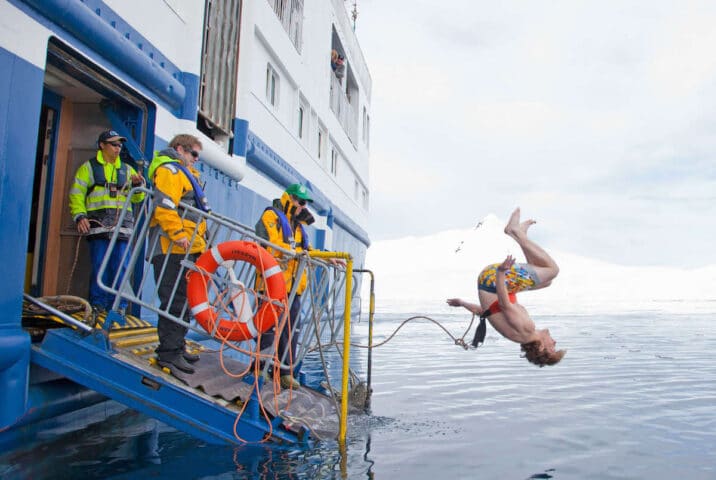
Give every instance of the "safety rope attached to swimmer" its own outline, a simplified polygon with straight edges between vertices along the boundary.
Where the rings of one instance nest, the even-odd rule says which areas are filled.
[[[427,320],[433,323],[442,329],[453,341],[457,345],[462,347],[466,350],[470,349],[470,345],[465,342],[465,338],[471,329],[475,319],[476,315],[473,313],[470,323],[461,338],[458,338],[451,334],[446,327],[436,320],[427,316],[419,315],[411,317],[405,320],[384,340],[371,346],[354,343],[350,343],[352,347],[361,348],[374,348],[382,346],[386,344],[395,337],[399,330],[409,322],[417,320]],[[340,343],[335,341],[328,344],[322,344],[325,346],[337,345]],[[308,351],[313,351],[317,349],[315,347]],[[483,330],[486,330],[486,326],[482,326]],[[483,332],[482,339],[484,340],[485,335]],[[481,328],[478,325],[478,330]]]

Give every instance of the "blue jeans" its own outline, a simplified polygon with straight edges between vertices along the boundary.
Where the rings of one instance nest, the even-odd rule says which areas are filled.
[[[100,267],[109,245],[109,239],[90,239],[89,244],[92,270],[91,274],[89,298],[90,304],[104,308],[106,310],[110,310],[115,296],[110,293],[105,291],[100,288],[97,280]],[[128,244],[126,240],[118,240],[115,244],[110,257],[102,279],[102,284],[118,289],[126,270],[127,262],[122,263],[122,259],[126,251]],[[127,302],[123,299],[120,303],[119,308],[126,308]],[[115,276],[119,275],[115,284]]]

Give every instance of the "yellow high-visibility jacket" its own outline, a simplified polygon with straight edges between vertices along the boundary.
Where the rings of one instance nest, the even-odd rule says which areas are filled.
[[[196,207],[192,184],[183,172],[173,164],[181,161],[178,153],[174,149],[168,148],[155,155],[148,172],[154,186],[156,206],[150,224],[161,228],[163,234],[160,238],[162,252],[167,253],[171,242],[186,238],[192,242],[188,253],[200,253],[206,251],[206,222],[200,215],[187,211],[185,215],[179,211],[179,201]],[[187,253],[176,244],[172,246],[171,253]],[[187,167],[198,180],[201,174],[193,167]]]
[[[103,169],[106,183],[101,185],[95,183],[94,173],[90,159],[78,168],[69,192],[69,206],[70,212],[75,222],[84,217],[90,221],[89,238],[109,238],[115,229],[119,228],[120,234],[119,239],[127,239],[133,231],[134,221],[131,204],[130,205],[121,225],[117,225],[120,213],[125,203],[131,187],[131,176],[137,174],[136,170],[129,165],[123,164],[118,156],[113,163],[106,162],[100,149],[96,155],[96,160]],[[139,203],[144,199],[144,192],[138,192],[131,196],[131,203]],[[117,185],[119,170],[126,168],[125,181],[123,185]],[[113,197],[110,191],[109,184],[116,184],[116,193]]]
[[[285,214],[289,225],[289,232],[283,232],[282,223],[277,214],[272,209],[266,209],[256,224],[256,234],[260,237],[287,250],[294,250],[298,253],[312,249],[307,240],[303,236],[304,232],[303,228],[291,228],[292,214],[290,207],[290,197],[285,191],[281,198],[274,201],[272,206]],[[299,296],[304,292],[307,286],[307,273],[305,268],[300,278],[296,279],[298,271],[298,262],[295,258],[287,261],[283,274],[288,294],[296,281],[298,281],[296,292]],[[280,261],[283,256],[282,252],[269,247],[266,249]]]

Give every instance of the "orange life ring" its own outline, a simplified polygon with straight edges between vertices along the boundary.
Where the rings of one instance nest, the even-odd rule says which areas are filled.
[[[263,277],[268,299],[280,302],[284,307],[287,303],[286,288],[282,270],[275,258],[261,246],[253,242],[236,240],[221,243],[203,253],[195,263],[198,271],[191,271],[187,277],[187,299],[193,315],[201,326],[209,333],[219,338],[234,341],[241,341],[255,338],[260,332],[264,332],[279,322],[281,308],[270,302],[264,302],[254,317],[247,321],[223,319],[217,322],[218,316],[216,309],[209,302],[207,288],[210,282],[210,277],[224,261],[237,260],[251,263]]]

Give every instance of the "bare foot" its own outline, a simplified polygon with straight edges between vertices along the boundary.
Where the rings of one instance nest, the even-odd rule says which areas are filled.
[[[530,219],[520,223],[519,227],[520,231],[526,235],[527,233],[528,228],[532,225],[536,223],[536,221],[532,219]]]
[[[516,231],[519,227],[520,215],[520,209],[518,206],[513,212],[510,217],[507,224],[504,229],[504,233],[508,235],[512,236],[512,232]]]
[[[518,207],[512,214],[504,230],[507,235],[515,239],[521,236],[526,236],[528,230],[530,226],[536,223],[536,221],[532,219],[527,220],[520,223],[520,210]]]

